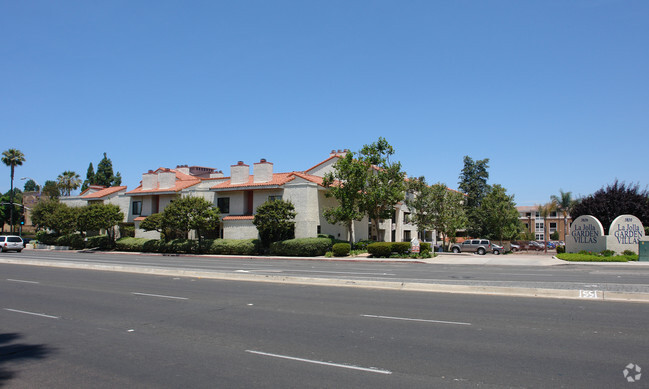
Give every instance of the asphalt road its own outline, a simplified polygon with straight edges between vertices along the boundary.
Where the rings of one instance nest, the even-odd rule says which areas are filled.
[[[19,259],[120,265],[129,266],[133,265],[157,268],[186,269],[216,271],[224,273],[241,274],[306,277],[328,279],[342,279],[421,282],[427,283],[487,286],[524,287],[559,289],[616,291],[638,293],[649,293],[649,266],[642,266],[637,263],[618,265],[569,264],[558,266],[505,266],[399,263],[322,261],[221,258],[199,256],[153,255],[132,255],[108,253],[90,253],[55,251],[26,250],[21,253],[0,253],[0,259]]]
[[[631,386],[622,374],[629,362],[644,367],[649,366],[648,304],[577,300],[557,300],[318,287],[157,276],[0,264],[0,384],[10,388],[50,387],[137,388],[259,387],[263,388],[346,387],[362,388],[393,387],[505,387],[578,388],[647,387],[649,377],[642,376]]]

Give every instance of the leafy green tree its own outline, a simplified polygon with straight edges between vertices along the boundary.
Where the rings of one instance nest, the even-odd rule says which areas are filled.
[[[468,219],[469,234],[473,236],[481,236],[487,232],[485,227],[478,214],[478,210],[482,202],[488,191],[489,186],[487,182],[489,178],[488,168],[489,158],[475,161],[468,156],[464,156],[464,166],[459,177],[459,189],[466,195],[465,206]]]
[[[434,229],[433,224],[434,216],[433,192],[431,187],[425,182],[425,177],[421,176],[422,177],[407,179],[406,186],[406,192],[405,203],[411,213],[411,223],[415,224],[419,232],[422,233],[426,230],[430,230]]]
[[[86,175],[86,179],[84,180],[80,190],[82,192],[89,188],[88,187],[94,183],[95,177],[94,168],[92,162],[90,162]]]
[[[283,200],[277,200],[271,201],[269,200],[258,207],[254,216],[253,223],[258,230],[262,245],[267,249],[272,242],[280,241],[294,238],[295,223],[294,220],[296,214],[294,206],[291,202]]]
[[[10,229],[12,233],[14,230],[13,218],[14,210],[14,206],[13,208],[14,200],[14,175],[16,166],[21,166],[25,160],[25,156],[20,150],[16,149],[8,149],[2,153],[2,161],[6,166],[10,167],[10,194],[10,213],[9,220],[13,222],[10,225]]]
[[[0,226],[4,233],[4,225],[14,226],[18,224],[23,211],[22,207],[20,205],[22,202],[22,192],[18,188],[14,188],[12,193],[11,190],[0,196]],[[13,203],[11,202],[12,196],[13,193]]]
[[[405,172],[401,171],[401,162],[391,162],[390,158],[395,152],[392,146],[383,138],[379,137],[378,141],[364,146],[358,154],[357,160],[364,168],[367,173],[365,183],[362,188],[363,193],[360,210],[369,217],[372,228],[372,236],[380,240],[379,231],[379,220],[390,218],[396,204],[405,199]]]
[[[118,180],[121,184],[121,175],[118,179],[114,174],[112,165],[112,161],[108,158],[106,153],[103,153],[103,157],[97,166],[97,170],[95,174],[93,184],[98,185],[106,186],[107,187],[114,186]]]
[[[163,228],[169,228],[178,231],[187,239],[190,231],[195,230],[199,243],[206,232],[218,229],[220,222],[220,213],[218,209],[213,206],[213,204],[201,197],[195,197],[189,196],[173,200],[169,206],[167,206],[163,212],[162,223]]]
[[[92,204],[82,207],[78,216],[78,227],[80,231],[96,231],[105,230],[111,242],[115,240],[115,226],[124,220],[124,215],[121,211],[118,205],[110,204]]]
[[[166,240],[167,236],[164,232],[163,217],[163,213],[156,213],[148,216],[140,223],[139,228],[140,228],[146,231],[155,231],[160,232],[163,240]]]
[[[54,199],[38,202],[32,211],[32,222],[40,228],[50,229],[61,235],[66,235],[78,231],[78,222],[79,214],[81,209],[76,207],[70,207]]]
[[[478,214],[484,225],[487,232],[482,236],[492,240],[498,240],[502,243],[503,240],[512,240],[518,237],[522,231],[522,225],[519,219],[519,216],[514,199],[514,195],[507,195],[505,188],[497,184],[489,188],[486,195],[482,200],[481,206],[478,210]]]
[[[362,202],[363,190],[367,172],[364,166],[358,163],[354,159],[354,153],[348,152],[343,158],[339,159],[334,166],[334,170],[324,175],[323,180],[323,186],[329,190],[324,194],[337,200],[338,206],[324,210],[323,214],[328,222],[332,224],[342,224],[346,226],[348,230],[348,237],[351,243],[355,242],[354,221],[358,221],[362,219],[364,215],[359,208]]]
[[[562,213],[564,218],[565,234],[569,234],[569,228],[567,220],[570,209],[574,203],[571,192],[565,192],[562,190],[560,190],[560,196],[552,195],[551,198],[552,202],[554,203],[558,211]],[[553,240],[557,240],[561,238],[557,238]]]
[[[33,179],[30,179],[26,181],[24,187],[24,192],[32,192],[39,191],[39,188],[37,184]]]
[[[444,245],[444,241],[454,242],[458,230],[465,228],[467,223],[466,211],[464,206],[465,196],[461,193],[449,189],[446,184],[440,183],[431,186],[430,195],[430,201],[431,207],[430,212],[431,216],[431,227],[443,236],[442,245]]]
[[[42,195],[46,196],[52,199],[57,199],[61,196],[61,192],[60,189],[55,181],[50,180],[46,180],[44,186],[43,185]]]
[[[117,172],[114,177],[112,184],[113,186],[117,186],[121,185],[122,181],[122,178],[120,172]]]
[[[608,185],[591,195],[576,202],[570,209],[570,214],[573,220],[583,215],[591,215],[597,218],[603,225],[605,234],[608,234],[608,230],[613,220],[618,216],[624,214],[629,214],[638,217],[645,226],[649,225],[649,192],[647,189],[641,190],[638,184],[626,185],[615,180],[613,184]]]
[[[76,172],[72,171],[65,171],[57,177],[57,185],[61,190],[64,196],[70,196],[72,191],[80,187],[81,181],[79,176]]]

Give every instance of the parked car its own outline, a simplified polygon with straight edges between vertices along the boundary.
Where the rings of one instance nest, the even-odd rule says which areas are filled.
[[[491,244],[493,254],[498,255],[506,253],[504,247],[496,244]]]
[[[514,243],[510,244],[510,249],[512,252],[516,252],[520,250],[521,246],[517,244],[512,244]]]
[[[554,249],[556,248],[556,244],[553,242],[548,241],[547,244],[547,248],[550,249]]]
[[[530,241],[528,244],[528,250],[534,250],[539,251],[544,250],[544,245],[541,243],[534,241]]]
[[[451,251],[455,253],[466,252],[475,252],[479,254],[479,255],[483,255],[492,250],[492,246],[489,240],[479,239],[474,239],[470,240],[466,240],[460,244],[455,244],[451,247]]]
[[[6,235],[4,236],[0,236],[0,251],[4,252],[7,251],[15,251],[20,252],[24,249],[24,244],[22,238],[18,236]]]

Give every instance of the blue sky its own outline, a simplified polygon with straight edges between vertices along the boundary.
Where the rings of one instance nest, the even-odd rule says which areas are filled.
[[[490,184],[502,184],[521,206],[544,203],[561,189],[576,196],[590,194],[616,179],[646,187],[649,183],[647,151],[649,147],[649,2],[608,0],[478,1],[339,1],[335,0],[149,1],[0,1],[0,130],[3,135],[2,149],[19,148],[26,156],[26,163],[16,170],[17,185],[23,187],[19,177],[30,176],[41,184],[67,170],[75,170],[84,179],[89,162],[96,166],[105,151],[131,190],[135,188],[146,170],[183,164],[215,167],[229,174],[229,166],[241,160],[251,165],[262,157],[274,163],[275,172],[303,170],[327,158],[331,149],[359,149],[383,136],[396,148],[396,157],[410,176],[424,175],[429,183],[443,182],[456,189],[465,154],[476,160],[489,157]],[[9,167],[0,166],[0,191],[9,190]]]

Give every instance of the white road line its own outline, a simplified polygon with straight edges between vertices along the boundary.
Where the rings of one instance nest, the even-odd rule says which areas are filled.
[[[151,294],[144,293],[132,292],[133,295],[139,295],[144,296],[155,297],[171,299],[188,300],[188,298],[184,297],[169,296],[165,295]]]
[[[23,280],[13,279],[7,279],[7,281],[14,282],[25,283],[36,284],[40,284],[40,282],[32,281]]]
[[[389,319],[396,320],[426,322],[444,324],[467,325],[470,327],[471,323],[462,322],[444,321],[437,320],[421,319],[410,318],[396,317],[376,315],[362,315],[360,316],[371,318]]]
[[[26,314],[31,315],[48,318],[55,319],[60,319],[58,318],[60,317],[43,314],[30,312],[19,310],[4,308],[4,310],[13,312],[18,313]]]
[[[375,368],[368,368],[351,365],[342,364],[312,360],[294,357],[282,355],[268,353],[259,351],[249,350],[245,350],[245,352],[266,356],[297,361],[309,363],[329,366],[363,371],[382,374],[392,374],[391,371]]]

